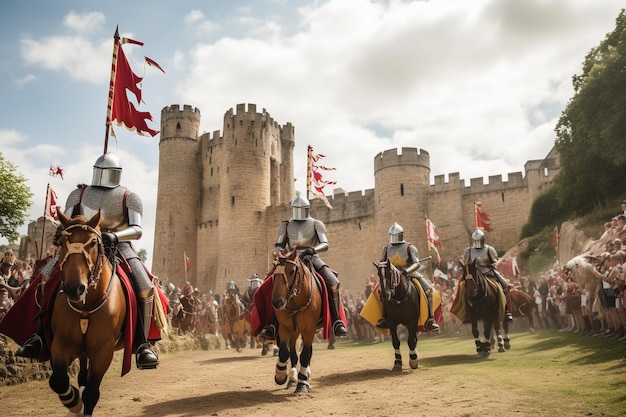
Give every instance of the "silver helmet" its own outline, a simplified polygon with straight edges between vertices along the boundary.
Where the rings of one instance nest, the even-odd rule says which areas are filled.
[[[404,242],[403,233],[403,229],[398,223],[394,223],[390,228],[388,234],[389,232],[390,238],[390,244],[397,244],[402,243]]]
[[[471,236],[472,240],[472,246],[475,248],[480,248],[484,247],[485,239],[485,233],[480,229],[476,229],[472,234]]]
[[[291,207],[291,216],[292,220],[304,220],[310,217],[310,202],[306,198],[301,195],[297,195],[290,203]]]
[[[249,288],[252,289],[256,289],[260,287],[262,283],[262,281],[259,277],[258,274],[255,273],[248,281],[249,281]]]
[[[96,186],[108,188],[114,188],[120,185],[122,169],[119,159],[117,156],[111,153],[107,153],[100,156],[96,161],[93,168],[92,186]]]

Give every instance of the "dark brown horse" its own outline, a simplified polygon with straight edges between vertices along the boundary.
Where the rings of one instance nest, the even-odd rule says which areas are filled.
[[[250,324],[247,318],[247,312],[244,305],[240,300],[238,294],[227,293],[224,298],[223,313],[223,333],[229,343],[239,352],[246,346],[247,337],[251,333]]]
[[[114,268],[106,257],[99,227],[100,213],[88,220],[81,215],[70,219],[59,210],[59,216],[63,229],[60,240],[60,260],[58,266],[61,272],[61,287],[54,304],[51,322],[52,341],[50,347],[52,374],[48,384],[58,395],[62,403],[72,412],[78,413],[82,410],[85,415],[91,415],[100,397],[100,384],[111,363],[114,351],[123,347],[122,329],[126,315],[126,300],[120,280],[114,272]],[[68,366],[77,358],[81,361],[78,379],[80,390],[69,381]]]
[[[485,276],[476,265],[474,260],[466,264],[464,269],[465,297],[465,302],[467,307],[467,311],[471,325],[477,352],[481,357],[489,357],[492,348],[491,335],[492,330],[495,331],[499,352],[505,352],[503,338],[500,332],[502,317],[500,310],[499,292],[495,285],[499,285]],[[483,337],[481,340],[478,328],[478,320],[483,322]]]
[[[310,386],[309,380],[311,359],[313,350],[312,346],[317,330],[322,328],[322,296],[310,267],[303,262],[298,255],[296,249],[286,255],[275,254],[274,258],[273,287],[271,300],[278,323],[278,337],[277,341],[279,348],[278,360],[276,365],[275,382],[280,385],[284,384],[289,378],[291,383],[297,373],[297,384],[295,393],[308,393]],[[302,339],[302,349],[299,357],[295,345],[300,335]],[[290,359],[292,368],[288,379],[287,364]],[[295,371],[299,361],[299,371]]]
[[[412,369],[418,369],[417,336],[420,308],[420,298],[419,289],[389,261],[376,263],[380,285],[380,291],[384,314],[389,327],[392,339],[392,344],[395,350],[395,357],[393,371],[402,371],[402,359],[400,351],[400,341],[397,328],[399,324],[406,326],[408,333],[407,343],[409,348],[409,364]]]
[[[196,313],[197,299],[192,295],[180,296],[180,304],[176,306],[176,310],[173,313],[171,321],[172,327],[178,329],[178,334],[182,334],[187,332],[191,332],[195,329],[196,323]]]

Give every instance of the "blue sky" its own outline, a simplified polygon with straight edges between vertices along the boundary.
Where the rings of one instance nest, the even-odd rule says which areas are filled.
[[[430,152],[431,176],[459,172],[467,184],[473,178],[523,171],[526,160],[543,158],[553,145],[556,121],[572,94],[571,77],[580,73],[586,54],[613,30],[622,5],[612,0],[527,0],[523,1],[487,0],[380,1],[374,0],[140,1],[70,1],[22,0],[0,4],[0,94],[3,109],[0,113],[0,151],[27,178],[35,199],[29,214],[32,220],[42,215],[47,182],[55,189],[62,203],[76,184],[90,182],[93,163],[103,151],[108,84],[113,35],[118,24],[121,35],[145,42],[144,48],[128,45],[123,48],[135,72],[143,76],[143,110],[152,113],[158,131],[162,107],[184,103],[201,109],[201,132],[221,131],[224,112],[240,103],[253,103],[267,110],[278,123],[294,123],[296,135],[295,161],[296,189],[303,191],[307,144],[327,156],[324,165],[337,168],[326,176],[347,192],[374,188],[373,157],[388,148],[417,147]],[[117,143],[111,139],[108,148],[120,156],[124,169],[123,184],[140,194],[144,203],[144,236],[136,245],[152,253],[158,168],[158,138],[145,137],[117,128]],[[65,180],[47,175],[51,164],[65,168]],[[144,54],[158,62],[167,73],[142,65]]]

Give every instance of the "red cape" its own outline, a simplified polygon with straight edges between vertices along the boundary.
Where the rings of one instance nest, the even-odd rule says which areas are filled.
[[[38,316],[40,309],[37,302],[37,288],[42,279],[39,273],[23,294],[19,297],[0,322],[0,333],[4,334],[14,340],[17,344],[22,345],[38,328]],[[133,348],[133,340],[135,332],[137,313],[136,299],[132,284],[123,268],[118,264],[117,272],[126,296],[127,306],[127,312],[123,331],[124,335],[124,353],[121,376],[129,372],[131,368]],[[44,285],[44,295],[40,303],[45,310],[44,317],[44,336],[47,342],[38,360],[44,362],[50,359],[49,347],[53,337],[51,330],[52,307],[60,284],[60,272],[57,267],[52,275]],[[151,341],[160,340],[160,333],[152,319],[149,337]],[[158,287],[158,293],[164,308],[167,308],[168,300],[162,290]]]

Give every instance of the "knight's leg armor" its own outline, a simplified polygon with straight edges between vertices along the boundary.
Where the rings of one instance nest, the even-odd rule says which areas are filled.
[[[139,369],[155,369],[159,363],[158,357],[152,346],[148,340],[148,336],[150,327],[154,297],[153,293],[151,290],[148,296],[143,297],[139,296],[138,299],[138,310],[139,316],[137,322],[137,331],[135,336],[136,354],[136,364]]]
[[[513,319],[510,308],[512,304],[510,299],[509,286],[509,282],[503,277],[497,273],[495,275],[498,281],[502,288],[507,301],[505,308],[505,320],[512,323]]]
[[[339,313],[342,307],[339,292],[336,285],[328,288],[329,296],[329,305],[331,317],[333,324],[333,331],[336,337],[346,337],[348,333]]]
[[[37,331],[29,337],[23,345],[16,350],[15,355],[16,356],[34,359],[38,359],[45,344],[43,324],[43,318],[42,313],[40,313],[39,324]]]
[[[129,254],[124,253],[129,264],[132,272],[130,277],[134,284],[137,300],[138,317],[134,343],[136,355],[136,364],[139,369],[155,369],[159,363],[158,357],[151,344],[148,340],[148,336],[150,328],[154,298],[154,289],[151,281],[147,274],[141,261],[136,257],[129,257]]]
[[[434,332],[439,332],[440,328],[435,319],[434,318],[433,310],[432,293],[432,288],[430,284],[425,280],[423,276],[419,275],[418,280],[425,294],[427,300],[428,308],[428,318],[425,324],[425,328],[429,331]]]
[[[272,312],[272,317],[269,323],[263,328],[259,334],[259,336],[263,341],[265,343],[276,340],[278,323],[277,323],[274,312]]]

